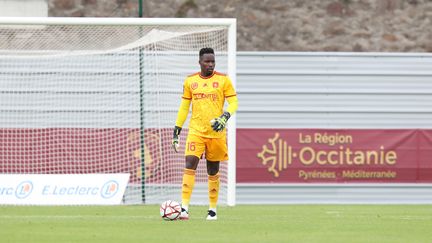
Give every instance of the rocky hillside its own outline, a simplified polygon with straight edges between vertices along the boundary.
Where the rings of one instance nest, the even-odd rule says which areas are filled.
[[[238,51],[344,51],[367,52],[432,52],[432,0],[280,0],[220,0],[216,1],[202,0],[143,0],[143,17],[182,17],[237,18],[238,27]],[[138,17],[138,0],[48,0],[50,16],[97,17]]]

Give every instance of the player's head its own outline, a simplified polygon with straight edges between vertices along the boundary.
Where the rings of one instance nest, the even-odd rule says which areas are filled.
[[[215,67],[215,57],[214,50],[211,48],[202,48],[199,53],[199,62],[201,69],[201,75],[206,77],[212,75]]]

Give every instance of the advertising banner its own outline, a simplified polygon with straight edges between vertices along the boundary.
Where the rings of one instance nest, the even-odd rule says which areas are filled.
[[[56,174],[0,174],[0,204],[25,205],[109,205],[120,204],[129,179],[129,174]]]
[[[401,129],[396,130],[378,129],[346,129],[342,130],[330,129],[237,129],[237,183],[244,183],[379,183],[432,183],[432,130]]]

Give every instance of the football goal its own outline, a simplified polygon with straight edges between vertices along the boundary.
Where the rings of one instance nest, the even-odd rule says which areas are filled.
[[[0,18],[0,84],[1,88],[0,105],[0,174],[74,174],[128,173],[130,177],[123,199],[124,204],[159,203],[167,199],[180,200],[184,160],[183,150],[187,132],[188,121],[184,126],[180,139],[181,152],[176,154],[170,146],[178,108],[181,100],[183,79],[188,75],[199,71],[198,52],[203,47],[212,47],[216,52],[216,71],[227,73],[235,86],[236,80],[236,21],[231,19],[87,18]],[[221,164],[221,187],[219,203],[227,205],[235,205],[235,115],[228,124],[229,161]],[[198,166],[195,189],[192,198],[191,204],[207,204],[207,176],[204,160]]]

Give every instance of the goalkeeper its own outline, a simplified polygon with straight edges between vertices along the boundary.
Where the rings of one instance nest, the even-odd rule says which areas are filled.
[[[228,160],[228,155],[225,128],[228,120],[238,108],[238,102],[235,90],[228,76],[215,71],[215,56],[213,48],[202,48],[199,53],[199,63],[201,71],[191,75],[186,78],[183,85],[183,94],[175,125],[172,143],[174,149],[177,153],[179,149],[179,136],[189,111],[190,104],[192,104],[192,110],[188,134],[185,146],[185,167],[182,182],[182,211],[179,219],[189,219],[189,205],[195,181],[195,175],[198,164],[202,155],[205,155],[208,175],[208,185],[209,207],[207,220],[217,220],[216,207],[218,199],[220,179],[219,178],[219,169],[220,161],[224,161]],[[229,104],[225,112],[223,109],[225,101],[226,99]]]

